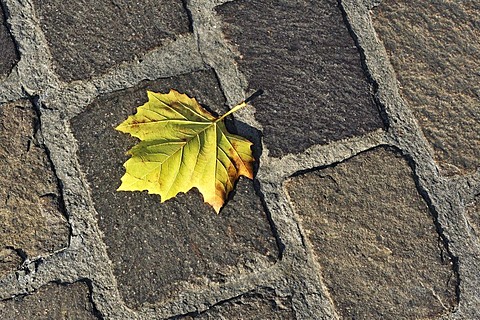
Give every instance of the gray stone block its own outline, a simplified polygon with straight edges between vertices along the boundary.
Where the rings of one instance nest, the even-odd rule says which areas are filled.
[[[40,140],[39,127],[39,120],[30,102],[25,100],[0,106],[0,231],[0,262],[5,272],[11,271],[18,262],[13,251],[18,252],[29,258],[51,253],[68,245],[69,226],[62,209],[63,204],[57,180],[46,151]]]
[[[456,293],[457,277],[447,251],[438,234],[433,219],[425,202],[417,191],[411,169],[405,160],[395,152],[380,147],[360,154],[340,164],[294,177],[286,185],[307,241],[312,249],[321,274],[340,316],[346,319],[430,319],[451,313],[457,303]]]
[[[166,93],[171,87],[196,98],[201,103],[205,103],[217,112],[225,112],[224,100],[213,71],[202,71],[172,78],[143,83],[139,86],[99,98],[71,121],[74,134],[79,144],[79,159],[90,185],[100,227],[112,261],[120,292],[128,306],[135,308],[144,303],[155,303],[176,298],[183,291],[207,288],[209,283],[221,283],[231,278],[270,266],[276,261],[278,255],[276,242],[260,200],[256,195],[252,182],[247,179],[240,179],[232,198],[218,215],[211,207],[205,204],[196,189],[160,204],[159,195],[149,195],[145,192],[117,192],[124,169],[122,165],[127,159],[124,153],[139,141],[113,129],[147,100],[146,89]]]
[[[54,60],[57,74],[65,81],[69,81],[87,78],[103,73],[108,69],[124,61],[131,61],[141,58],[146,52],[160,46],[166,41],[173,40],[178,36],[190,32],[190,22],[182,0],[153,1],[141,1],[71,0],[49,0],[45,1],[33,0],[34,4],[40,20],[42,30],[49,44],[49,48]]]
[[[480,60],[479,27],[480,5],[478,1],[403,1],[386,0],[382,2],[373,12],[374,26],[387,51],[401,86],[401,93],[414,113],[426,137],[435,151],[435,159],[443,175],[462,174],[475,171],[480,166]]]
[[[384,126],[372,96],[372,90],[363,72],[359,52],[346,26],[341,12],[336,1],[274,1],[256,0],[254,1],[232,1],[216,8],[223,22],[223,28],[227,39],[238,53],[237,62],[241,72],[246,76],[250,89],[264,89],[266,93],[255,102],[255,117],[263,127],[263,139],[269,151],[269,156],[280,157],[289,153],[300,153],[310,146],[363,134]]]

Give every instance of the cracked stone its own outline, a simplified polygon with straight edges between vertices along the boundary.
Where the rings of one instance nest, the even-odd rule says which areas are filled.
[[[383,127],[383,123],[372,97],[372,90],[361,67],[360,54],[345,24],[336,0],[320,1],[277,1],[255,0],[228,2],[216,8],[223,22],[223,29],[227,39],[238,54],[237,63],[240,70],[248,80],[249,90],[264,89],[266,93],[255,101],[255,117],[263,127],[263,139],[271,157],[280,157],[289,153],[300,153],[310,146],[364,134]]]
[[[320,268],[320,272],[340,315],[346,319],[433,319],[451,313],[457,302],[455,291],[457,283],[453,267],[445,248],[438,235],[433,219],[425,202],[417,190],[411,169],[406,161],[394,150],[378,148],[360,154],[340,164],[300,175],[287,182],[286,186],[304,234]]]
[[[63,81],[69,81],[88,78],[103,73],[108,69],[122,62],[140,59],[142,55],[168,41],[174,40],[179,36],[190,32],[190,23],[187,13],[181,0],[156,1],[150,0],[141,1],[73,0],[34,0],[33,2],[55,63],[56,71]]]
[[[18,257],[14,258],[12,253],[7,253],[6,249],[12,250],[21,249],[29,258],[51,253],[68,246],[69,226],[63,213],[59,187],[45,148],[38,140],[38,118],[29,101],[19,101],[14,103],[5,104],[0,107],[0,181],[2,181],[0,188],[0,249],[2,253],[0,263],[7,263],[8,267],[1,267],[5,270],[14,268],[13,264],[18,263]]]
[[[18,57],[14,42],[12,38],[6,25],[6,21],[2,6],[0,4],[0,58],[0,76],[5,76],[9,74],[12,68],[18,61]]]
[[[50,283],[42,287],[32,294],[27,295],[17,296],[11,299],[0,301],[0,310],[3,319],[14,319],[18,320],[39,319],[77,319],[81,320],[94,319],[101,319],[98,314],[91,301],[89,287],[83,282],[75,282],[77,283],[67,285],[54,283]]]
[[[252,292],[230,300],[220,303],[197,315],[193,315],[180,318],[185,320],[196,319],[235,319],[252,320],[256,319],[271,320],[296,319],[292,306],[291,297],[279,297],[271,290],[263,290],[259,292]]]
[[[206,104],[219,113],[225,112],[224,99],[213,71],[202,71],[171,78],[145,82],[136,87],[99,98],[71,121],[72,128],[79,145],[79,159],[92,191],[92,195],[99,221],[113,266],[119,289],[125,302],[132,308],[137,308],[141,305],[161,302],[177,298],[180,292],[207,288],[210,282],[221,283],[234,276],[240,276],[272,265],[278,257],[278,250],[266,214],[250,180],[241,178],[232,198],[218,216],[205,202],[196,189],[160,204],[159,195],[150,195],[145,192],[116,192],[124,171],[123,164],[128,158],[124,153],[139,141],[113,129],[147,100],[146,91],[167,92],[171,87],[196,98],[200,102]]]
[[[480,3],[476,1],[439,1],[427,0],[404,1],[385,0],[372,12],[375,29],[384,44],[400,84],[402,95],[414,113],[427,139],[433,147],[435,159],[444,175],[461,174],[475,171],[480,165],[480,79],[480,45],[478,40],[480,36]]]

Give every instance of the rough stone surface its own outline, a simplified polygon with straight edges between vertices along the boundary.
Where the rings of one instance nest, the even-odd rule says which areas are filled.
[[[173,40],[178,36],[189,32],[190,25],[187,13],[181,0],[154,1],[150,0],[144,1],[70,0],[33,0],[41,22],[41,26],[49,44],[51,53],[55,62],[57,72],[63,80],[68,81],[86,78],[101,73],[120,62],[140,59],[144,53],[161,45],[167,40]]]
[[[370,87],[362,70],[359,52],[344,23],[341,11],[337,6],[337,1],[276,1],[257,0],[253,1],[232,1],[216,8],[224,23],[224,31],[227,38],[239,53],[237,61],[240,69],[247,79],[251,90],[261,88],[267,92],[255,102],[257,106],[255,117],[263,125],[263,139],[272,157],[280,157],[288,153],[298,153],[315,144],[324,144],[330,141],[350,137],[368,132],[383,126],[379,113],[373,101]]]
[[[102,319],[96,315],[99,314],[95,309],[90,299],[89,287],[84,283],[78,282],[73,284],[65,285],[54,283],[50,283],[41,288],[37,291],[30,295],[26,295],[18,296],[8,300],[0,301],[0,313],[3,319],[28,320],[28,319],[49,320],[74,319],[78,320],[97,319]]]
[[[249,293],[220,304],[216,305],[205,312],[195,315],[188,316],[180,319],[184,320],[197,319],[235,319],[252,320],[256,319],[269,320],[291,320],[296,319],[292,306],[291,299],[288,297],[277,297],[272,291],[266,290],[268,291],[255,292]]]
[[[0,7],[0,66],[0,77],[5,76],[10,72],[12,68],[18,60],[17,51],[16,53],[15,45],[11,36],[6,26],[6,22],[4,13],[1,4]]]
[[[12,248],[8,248],[2,247],[4,248],[0,248],[0,276],[7,274],[15,270],[22,263],[22,259],[20,255],[14,250]]]
[[[12,269],[18,261],[11,250],[18,250],[30,258],[54,252],[68,245],[69,226],[62,212],[62,202],[56,176],[53,171],[45,149],[39,140],[39,124],[37,116],[29,100],[0,105],[0,249],[1,269],[6,270]]]
[[[390,150],[379,148],[361,154],[335,166],[297,176],[286,184],[306,237],[311,244],[316,260],[321,267],[321,273],[339,313],[346,319],[430,319],[451,312],[456,303],[455,287],[456,277],[445,249],[441,243],[427,206],[417,191],[410,168],[403,158]]]
[[[382,2],[373,12],[375,29],[382,40],[389,55],[401,86],[401,93],[414,113],[426,137],[434,148],[436,161],[444,174],[461,174],[475,170],[480,165],[480,76],[479,72],[480,68],[480,1],[425,1],[421,0],[409,1],[386,0]]]
[[[480,319],[480,174],[478,167],[478,80],[479,6],[475,0],[395,1],[387,0],[163,0],[155,1],[89,0],[0,0],[3,15],[0,27],[0,60],[9,66],[0,71],[0,319],[82,319],[129,320],[209,318],[214,319],[410,319],[461,320]],[[221,114],[241,97],[261,88],[266,92],[253,105],[236,113],[228,125],[255,142],[257,181],[241,178],[224,210],[217,216],[196,189],[160,204],[159,196],[140,192],[116,192],[124,172],[125,152],[139,141],[113,129],[146,101],[146,88],[165,92],[172,88],[186,92]],[[6,51],[12,40],[21,57],[15,65]]]
[[[137,140],[114,130],[116,126],[134,112],[137,106],[147,102],[146,89],[163,93],[173,88],[192,96],[214,108],[225,103],[213,72],[204,71],[168,79],[145,83],[135,88],[116,93],[99,99],[89,106],[86,111],[72,120],[73,131],[79,143],[79,159],[89,181],[99,220],[114,268],[120,291],[128,306],[135,307],[145,302],[150,303],[176,298],[182,290],[203,287],[210,281],[222,282],[229,276],[248,273],[271,264],[277,259],[277,247],[260,200],[255,194],[252,181],[240,179],[233,197],[219,215],[203,202],[201,195],[196,190],[178,196],[162,204],[158,195],[149,195],[145,192],[116,192],[124,171],[122,165],[126,160],[125,152],[135,144]]]
[[[480,238],[480,194],[478,195],[477,195],[473,201],[466,206],[466,216],[471,227],[476,235],[476,236]]]

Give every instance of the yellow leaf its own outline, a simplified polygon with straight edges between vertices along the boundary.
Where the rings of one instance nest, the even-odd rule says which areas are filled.
[[[148,91],[148,102],[137,108],[137,112],[119,125],[116,129],[142,140],[127,153],[132,157],[125,162],[126,173],[122,178],[122,183],[117,191],[141,191],[146,190],[151,194],[159,194],[162,202],[174,197],[180,192],[186,192],[195,187],[203,194],[204,201],[210,204],[218,214],[237,179],[242,175],[252,179],[253,175],[252,165],[254,160],[251,150],[252,143],[243,137],[229,133],[224,124],[224,117],[246,105],[245,101],[235,107],[218,119],[201,107],[196,100],[171,89],[167,95]]]

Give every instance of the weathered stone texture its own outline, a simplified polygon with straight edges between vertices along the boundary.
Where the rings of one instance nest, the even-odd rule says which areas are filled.
[[[456,278],[450,261],[436,231],[434,223],[426,204],[417,191],[410,168],[403,158],[390,150],[379,148],[361,154],[335,166],[307,173],[291,179],[286,186],[306,237],[312,248],[324,281],[341,316],[347,319],[434,319],[438,316],[449,313],[457,303],[455,294]]]
[[[151,303],[176,298],[181,291],[196,288],[205,288],[209,282],[224,282],[228,277],[244,274],[271,265],[278,257],[276,242],[260,200],[253,189],[253,183],[246,179],[240,179],[233,197],[218,216],[211,207],[203,203],[201,195],[195,190],[162,203],[158,195],[149,195],[145,192],[116,192],[125,169],[121,166],[127,159],[124,153],[139,141],[113,129],[135,111],[137,107],[147,101],[146,91],[167,92],[171,87],[196,98],[219,112],[224,112],[224,98],[219,90],[215,75],[209,70],[166,79],[144,83],[137,87],[100,98],[89,106],[85,111],[72,120],[72,128],[79,145],[79,159],[88,179],[99,221],[115,272],[121,294],[128,305],[135,308],[144,303]]]
[[[480,238],[480,194],[475,197],[475,198],[472,202],[467,204],[466,209],[466,216],[471,228],[472,228],[474,233]]]
[[[342,14],[336,1],[277,1],[256,0],[252,1],[232,1],[216,8],[224,23],[224,31],[227,38],[238,53],[237,62],[241,71],[247,78],[250,89],[265,89],[265,94],[255,101],[256,111],[255,117],[263,125],[263,138],[271,156],[280,157],[288,153],[300,153],[310,146],[362,134],[380,128],[383,124],[372,98],[371,89],[362,70],[359,52],[343,20]]]
[[[124,61],[129,61],[139,58],[148,51],[162,45],[167,40],[173,40],[178,36],[189,32],[190,25],[187,13],[181,0],[154,1],[150,0],[145,1],[69,0],[33,0],[40,19],[42,29],[49,44],[58,75],[64,80],[69,81],[86,78],[103,72],[117,64]]]
[[[436,161],[445,175],[460,174],[474,171],[480,163],[480,2],[475,0],[463,1],[385,0],[373,12],[374,26],[387,51],[401,86],[401,93],[414,113],[426,137],[434,148]]]
[[[256,319],[269,320],[292,320],[296,319],[292,306],[291,299],[288,297],[281,297],[277,296],[271,291],[266,291],[254,292],[243,295],[239,297],[217,305],[204,312],[197,315],[188,316],[184,318],[180,318],[185,320],[194,319],[233,319],[252,320]]]
[[[30,295],[18,296],[8,300],[0,301],[0,313],[3,319],[27,320],[31,319],[46,320],[55,320],[70,319],[81,320],[100,319],[90,299],[89,287],[84,283],[78,282],[70,285],[63,285],[55,283],[51,283],[46,285]]]
[[[29,101],[21,101],[0,106],[0,246],[2,269],[6,271],[13,268],[18,261],[12,250],[19,249],[29,257],[47,254],[67,246],[68,242],[69,226],[62,212],[61,198],[58,183],[45,149],[38,141],[38,119]]]
[[[17,52],[12,38],[6,26],[6,22],[4,13],[1,4],[0,6],[0,77],[5,76],[10,72],[12,68],[18,60]]]
[[[4,275],[15,270],[22,263],[22,259],[20,255],[14,250],[11,248],[7,248],[3,247],[1,248],[0,249],[0,276]]]

